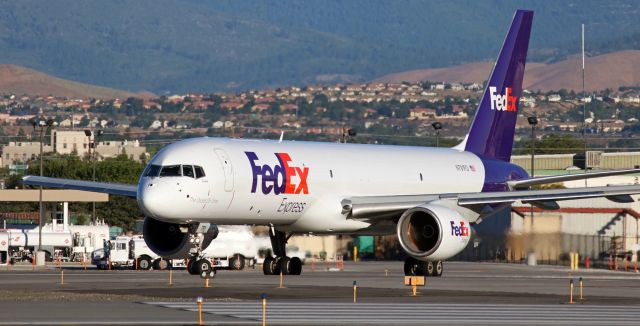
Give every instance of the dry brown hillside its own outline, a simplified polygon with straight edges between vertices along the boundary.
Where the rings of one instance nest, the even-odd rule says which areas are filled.
[[[5,64],[0,66],[0,94],[21,94],[48,96],[50,95],[71,98],[89,98],[104,99],[136,97],[146,98],[154,95],[147,93],[135,93],[97,86],[82,83],[63,79],[55,77],[24,67],[13,65]]]
[[[588,91],[603,90],[607,88],[616,90],[621,86],[640,86],[640,50],[629,50],[610,53],[593,57],[586,58],[585,86]],[[527,89],[544,91],[564,89],[572,89],[578,91],[582,90],[581,77],[581,62],[580,57],[574,57],[552,64],[531,63],[527,64],[524,83]],[[387,82],[413,82],[427,80],[432,81],[455,82],[481,82],[487,79],[492,66],[491,62],[478,62],[447,68],[415,70],[387,75],[377,79],[376,81]]]

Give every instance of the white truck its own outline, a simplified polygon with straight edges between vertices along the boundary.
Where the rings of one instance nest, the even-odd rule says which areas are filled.
[[[45,261],[51,261],[58,259],[65,261],[81,261],[87,258],[89,254],[97,248],[102,246],[103,241],[109,237],[109,227],[105,224],[83,225],[69,225],[63,227],[59,225],[46,224],[42,229],[42,245],[39,246],[40,233],[38,227],[22,228],[13,228],[0,230],[0,263],[13,263],[23,261],[27,261],[31,262],[34,256],[34,252],[40,247],[45,253]]]
[[[113,240],[107,241],[108,245],[103,249],[98,249],[92,253],[92,263],[100,269],[109,268],[109,264],[113,267],[135,268],[143,270],[155,269],[162,270],[172,267],[186,267],[186,261],[182,259],[165,260],[149,249],[142,236],[133,237],[118,237]],[[227,269],[242,270],[246,265],[253,266],[257,253],[257,246],[253,240],[253,234],[248,226],[229,226],[227,227],[219,227],[219,234],[204,252],[204,256],[210,259],[214,267],[218,269]]]
[[[120,236],[112,240],[106,241],[102,249],[95,250],[92,254],[92,263],[99,269],[107,269],[111,267],[116,268],[134,268],[144,270],[154,269],[161,270],[169,268],[170,266],[181,267],[180,265],[183,261],[174,260],[172,261],[163,259],[150,250],[141,236],[128,237],[126,236]]]

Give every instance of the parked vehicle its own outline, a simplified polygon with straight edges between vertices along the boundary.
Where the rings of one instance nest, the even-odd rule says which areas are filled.
[[[109,238],[109,229],[107,225],[101,223],[93,225],[71,225],[58,229],[49,224],[44,226],[42,232],[42,245],[39,246],[40,233],[38,228],[16,228],[0,230],[0,263],[14,263],[24,261],[32,262],[35,256],[35,251],[40,247],[45,253],[45,260],[50,262],[56,259],[63,261],[81,261],[88,258],[89,253],[102,246],[104,240]]]

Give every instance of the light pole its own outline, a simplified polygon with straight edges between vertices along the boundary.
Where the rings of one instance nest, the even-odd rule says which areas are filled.
[[[436,132],[436,147],[439,147],[439,139],[440,131],[442,128],[442,124],[439,122],[433,122],[432,125]]]
[[[92,162],[92,181],[96,182],[96,157],[97,139],[104,134],[103,130],[98,130],[92,140],[93,131],[86,129],[83,131],[88,138],[89,144],[89,152],[90,158]],[[96,203],[92,201],[92,222],[95,223],[96,221]]]
[[[535,128],[538,123],[538,120],[536,116],[532,116],[527,118],[528,122],[531,127],[531,177],[534,177],[534,172],[535,146]]]
[[[43,177],[43,149],[44,137],[45,133],[49,131],[52,126],[54,125],[54,121],[52,119],[33,121],[32,124],[35,132],[39,127],[40,148],[39,155],[40,163],[39,161],[40,176]],[[39,188],[39,236],[38,247],[37,251],[41,253],[42,245],[41,247],[42,239],[42,230],[44,218],[43,191],[42,185]]]
[[[535,134],[535,130],[537,123],[538,125],[538,120],[536,116],[531,116],[527,118],[528,122],[531,127],[531,170],[530,177],[533,178],[534,176],[535,168],[534,164],[535,160],[535,140],[536,142]],[[533,227],[534,223],[534,208],[532,203],[531,205],[530,217],[531,219],[531,228],[532,236],[534,233]]]

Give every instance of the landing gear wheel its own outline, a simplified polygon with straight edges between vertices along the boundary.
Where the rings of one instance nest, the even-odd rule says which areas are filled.
[[[150,259],[146,257],[140,257],[139,259],[138,257],[137,263],[138,269],[143,270],[147,270],[151,269],[152,265],[152,263]]]
[[[404,265],[404,270],[405,276],[425,276],[427,267],[426,263],[424,262],[411,257],[407,258],[406,259]]]
[[[443,272],[443,262],[439,260],[435,264],[435,276],[437,277],[441,277]]]
[[[197,259],[196,257],[192,257],[188,260],[187,269],[188,273],[191,275],[197,275],[199,274],[195,267],[196,265]]]
[[[426,276],[432,277],[433,276],[434,276],[435,271],[434,264],[433,262],[427,262],[426,271]]]
[[[245,265],[245,257],[239,254],[235,254],[230,260],[230,262],[229,267],[234,270],[240,270],[244,269]]]
[[[169,260],[163,259],[156,259],[153,263],[153,269],[156,270],[165,270],[171,267],[171,264]]]
[[[292,275],[301,275],[302,267],[302,261],[297,257],[292,257],[289,262],[289,269],[290,267],[289,274]]]
[[[278,264],[279,268],[283,275],[290,275],[292,270],[291,269],[291,258],[286,256],[284,257],[280,257],[278,260]]]
[[[279,267],[276,261],[277,260],[272,257],[266,257],[263,264],[263,271],[264,275],[272,275],[279,274]]]
[[[201,259],[196,262],[195,263],[195,268],[194,268],[197,272],[202,278],[209,278],[212,271],[214,276],[216,274],[213,270],[211,262],[207,259]]]

